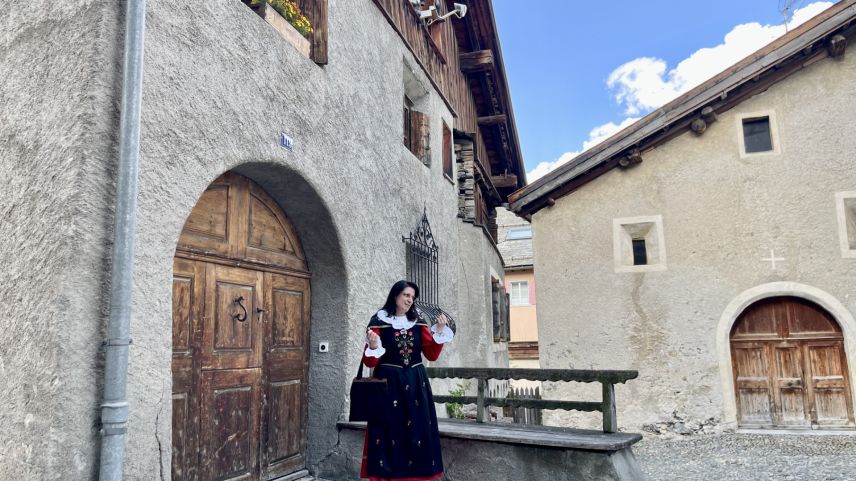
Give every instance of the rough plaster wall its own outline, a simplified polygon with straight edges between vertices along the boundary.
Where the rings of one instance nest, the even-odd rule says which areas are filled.
[[[822,289],[841,301],[851,312],[856,313],[856,296],[851,288],[856,268],[853,259],[842,259],[838,246],[834,193],[856,187],[853,160],[856,142],[851,121],[856,104],[852,82],[856,75],[856,57],[848,55],[842,61],[824,60],[725,113],[700,137],[687,133],[657,149],[643,154],[644,162],[631,170],[610,172],[534,215],[538,318],[543,368],[639,369],[640,378],[617,388],[619,426],[636,431],[642,424],[669,421],[675,412],[688,422],[721,421],[723,401],[715,339],[716,326],[725,307],[738,294],[751,287],[772,281],[795,281]],[[614,273],[613,266],[612,218],[621,217],[662,214],[668,265],[666,272]],[[738,114],[774,109],[783,150],[780,155],[740,159],[738,151]],[[600,398],[595,386],[574,386],[561,392],[562,396]],[[600,423],[599,416],[558,415],[551,420],[558,423]],[[772,270],[769,262],[761,262],[772,247],[785,261]]]
[[[0,202],[3,231],[0,254],[4,274],[0,293],[5,301],[6,326],[0,332],[0,372],[4,385],[0,393],[0,448],[4,453],[0,469],[0,479],[35,480],[92,478],[97,469],[97,423],[100,376],[96,369],[100,360],[101,320],[105,310],[101,294],[106,290],[107,232],[110,221],[102,215],[112,191],[112,158],[116,112],[112,98],[116,84],[115,65],[118,8],[93,1],[61,3],[8,1],[0,22],[0,169],[0,182],[4,187]],[[41,11],[51,15],[33,15]]]

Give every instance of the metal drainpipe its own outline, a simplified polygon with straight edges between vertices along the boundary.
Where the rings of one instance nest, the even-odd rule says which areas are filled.
[[[105,345],[104,391],[102,407],[102,436],[99,480],[104,481],[121,481],[123,474],[123,458],[128,419],[127,384],[127,373],[130,339],[131,298],[133,275],[136,200],[138,189],[138,170],[142,85],[145,0],[127,0],[122,93],[119,134],[120,152],[111,272],[110,314]]]

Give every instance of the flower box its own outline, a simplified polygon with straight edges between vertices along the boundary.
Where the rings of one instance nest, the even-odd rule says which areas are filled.
[[[290,43],[307,58],[310,58],[311,45],[309,41],[302,35],[284,18],[272,7],[266,3],[249,5],[252,9],[278,32],[284,39]]]

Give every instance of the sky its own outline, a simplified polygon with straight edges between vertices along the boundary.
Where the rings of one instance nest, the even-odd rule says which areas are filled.
[[[832,1],[818,2],[810,0],[719,0],[712,2],[665,0],[613,0],[607,3],[572,0],[493,0],[494,9],[520,142],[530,183],[648,113],[723,70],[785,33],[783,7],[788,6],[787,20],[790,30],[832,5]]]

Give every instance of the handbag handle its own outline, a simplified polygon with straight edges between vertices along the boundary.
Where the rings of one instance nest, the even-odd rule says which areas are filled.
[[[364,363],[362,357],[361,358],[358,368],[356,379],[362,379],[363,375],[363,371]]]

